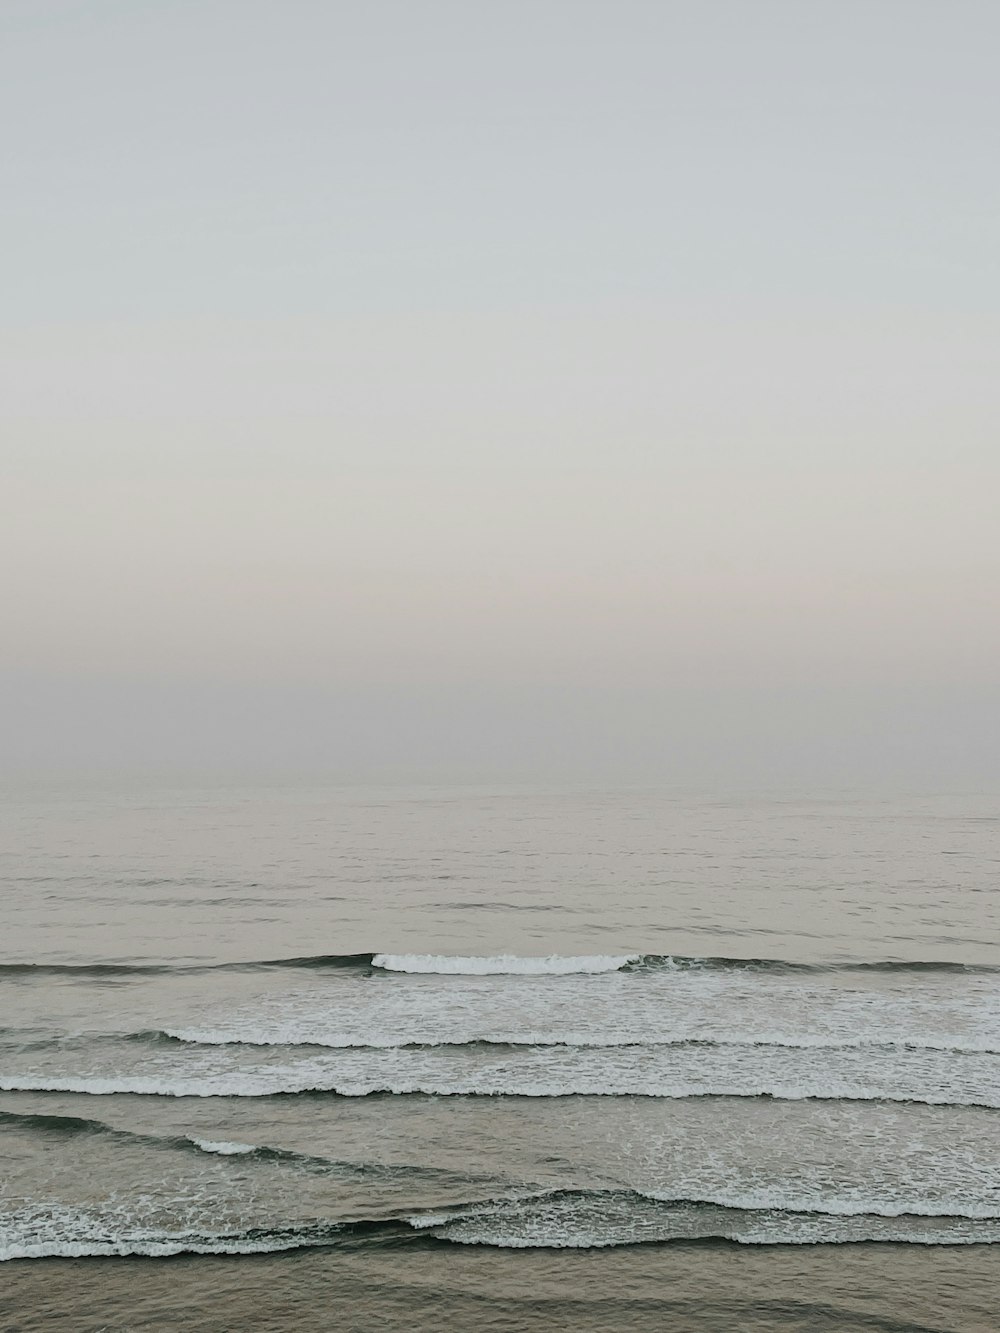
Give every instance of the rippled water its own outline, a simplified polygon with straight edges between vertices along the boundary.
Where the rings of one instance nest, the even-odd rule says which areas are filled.
[[[1000,814],[989,795],[724,799],[646,791],[264,789],[137,791],[47,788],[6,793],[0,1007],[0,1132],[6,1163],[0,1198],[0,1254],[19,1275],[43,1258],[99,1264],[103,1256],[238,1255],[251,1273],[310,1248],[360,1275],[413,1249],[506,1252],[513,1284],[528,1253],[546,1252],[554,1282],[573,1251],[659,1254],[666,1247],[712,1242],[721,1270],[739,1246],[835,1247],[862,1240],[991,1257],[1000,1238],[1000,907]],[[634,1326],[625,1301],[610,1326]],[[375,1311],[369,1289],[354,1314]]]

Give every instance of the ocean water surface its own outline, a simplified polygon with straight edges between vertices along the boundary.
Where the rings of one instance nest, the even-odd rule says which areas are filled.
[[[0,968],[0,1312],[7,1328],[309,1328],[345,1327],[994,1329],[1000,1289],[1000,804],[991,793],[759,795],[507,788],[173,788],[46,785],[5,790]]]

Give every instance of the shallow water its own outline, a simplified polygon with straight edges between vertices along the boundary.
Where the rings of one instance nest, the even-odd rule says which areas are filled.
[[[227,1288],[259,1327],[329,1327],[323,1307],[337,1292],[338,1321],[352,1327],[443,1327],[992,1327],[984,1312],[1000,1295],[1000,906],[1000,805],[988,794],[937,796],[710,797],[665,792],[302,788],[122,790],[116,788],[8,790],[4,810],[4,934],[0,959],[0,1251],[8,1327],[175,1327],[231,1327],[219,1293]]]

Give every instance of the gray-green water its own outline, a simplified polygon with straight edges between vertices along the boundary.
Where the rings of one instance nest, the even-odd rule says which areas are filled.
[[[986,1328],[1000,1297],[1000,906],[1000,813],[991,795],[694,796],[668,792],[298,788],[125,790],[106,787],[6,791],[0,1008],[0,1247],[5,1327],[352,1327]]]

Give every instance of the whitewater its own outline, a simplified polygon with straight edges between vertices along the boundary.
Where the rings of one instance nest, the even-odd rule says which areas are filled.
[[[868,798],[731,802],[648,793],[296,792],[47,794],[22,801],[19,861],[7,860],[5,932],[0,953],[0,1259],[7,1267],[230,1256],[260,1267],[297,1255],[375,1275],[433,1266],[442,1252],[520,1264],[587,1251],[637,1278],[630,1255],[684,1254],[693,1273],[701,1245],[745,1252],[853,1253],[868,1244],[927,1256],[989,1253],[1000,1240],[1000,919],[991,868],[1000,863],[1000,825],[987,801],[888,803]]]

